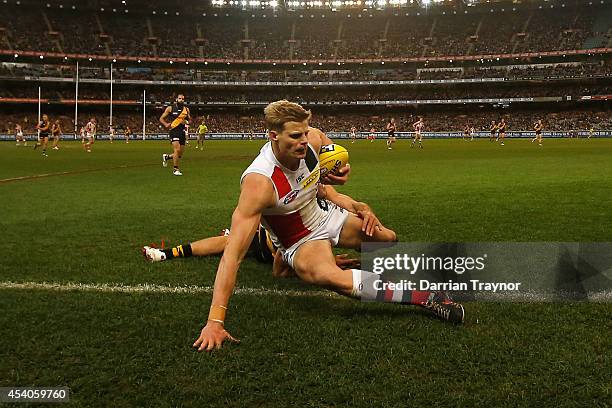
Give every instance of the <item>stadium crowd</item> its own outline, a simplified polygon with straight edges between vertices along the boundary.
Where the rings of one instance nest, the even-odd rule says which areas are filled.
[[[600,16],[598,8],[556,8],[534,9],[510,7],[489,14],[486,7],[463,14],[452,15],[429,13],[406,16],[358,12],[350,14],[328,14],[323,18],[310,12],[272,16],[221,14],[193,15],[177,12],[170,15],[164,14],[112,13],[108,10],[85,13],[77,10],[37,9],[21,8],[21,13],[3,12],[0,4],[0,44],[16,51],[48,51],[67,53],[102,55],[247,59],[313,59],[454,56],[583,49],[587,46],[605,46],[610,42],[612,33],[596,31]]]

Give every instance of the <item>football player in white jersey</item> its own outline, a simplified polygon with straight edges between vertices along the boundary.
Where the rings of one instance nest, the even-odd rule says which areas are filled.
[[[220,235],[211,237],[165,249],[160,249],[153,246],[144,246],[141,251],[145,259],[151,262],[160,262],[178,258],[197,257],[202,257],[223,254],[230,230],[225,228]],[[339,193],[333,186],[319,184],[317,198],[329,202],[321,205],[329,206],[335,204],[356,215],[361,211],[366,215],[364,222],[366,234],[372,236],[377,224],[380,233],[375,237],[383,242],[396,241],[396,233],[384,226],[366,203],[359,202],[347,195]],[[270,238],[268,231],[264,227],[260,226],[251,244],[250,248],[259,260],[272,262],[274,260],[272,276],[283,277],[295,276],[295,271],[285,263]],[[336,255],[336,264],[344,269],[358,266],[358,259],[349,259],[347,254]]]
[[[413,123],[414,136],[412,141],[411,144],[411,149],[416,144],[414,143],[418,141],[420,149],[421,148],[423,148],[422,141],[422,132],[424,125],[423,117],[419,116],[417,121]]]
[[[91,148],[94,143],[95,139],[97,125],[96,123],[96,119],[92,117],[85,127],[85,130],[87,141],[84,145],[84,148],[86,152],[91,152]]]
[[[231,232],[217,271],[211,306],[207,322],[193,346],[200,351],[220,348],[225,340],[237,342],[224,327],[230,297],[235,285],[239,266],[247,251],[260,222],[267,228],[283,259],[303,281],[328,288],[344,295],[363,300],[377,300],[380,290],[374,282],[380,282],[379,275],[357,269],[343,270],[336,265],[331,245],[359,249],[362,242],[376,240],[376,235],[381,233],[380,225],[373,225],[372,236],[366,235],[365,212],[361,210],[357,216],[351,216],[344,208],[334,205],[324,209],[317,204],[318,185],[320,180],[318,153],[321,146],[332,143],[323,132],[308,125],[311,114],[297,104],[283,100],[269,104],[264,110],[269,140],[241,178],[241,193],[232,217]],[[424,306],[441,318],[458,323],[463,322],[464,313],[462,305],[452,302],[444,293],[398,289],[383,298],[389,301]],[[345,183],[349,172],[344,177],[333,181]]]
[[[24,136],[22,128],[20,124],[16,124],[15,126],[16,138],[16,145],[19,146],[21,142],[22,144],[23,142],[23,146],[27,146],[27,141]]]

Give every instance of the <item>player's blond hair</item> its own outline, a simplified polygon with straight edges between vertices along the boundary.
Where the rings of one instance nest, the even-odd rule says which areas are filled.
[[[311,113],[309,110],[305,110],[302,106],[296,103],[285,100],[278,100],[280,101],[273,102],[266,106],[264,111],[266,127],[271,130],[278,132],[282,132],[284,128],[284,124],[288,122],[302,122],[311,118]]]

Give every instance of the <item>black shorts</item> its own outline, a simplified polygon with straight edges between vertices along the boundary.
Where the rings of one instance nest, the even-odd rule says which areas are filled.
[[[388,131],[388,137],[395,137],[395,131]]]
[[[537,131],[535,132],[536,136],[537,136],[541,135],[541,131]]]
[[[186,142],[186,137],[185,133],[183,129],[171,129],[169,133],[170,141],[173,142],[171,143],[179,141],[179,145],[184,146]]]

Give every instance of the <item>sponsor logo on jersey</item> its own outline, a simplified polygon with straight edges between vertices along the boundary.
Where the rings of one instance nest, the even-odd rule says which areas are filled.
[[[304,189],[308,188],[311,185],[319,181],[320,173],[320,169],[317,167],[306,179],[302,181],[301,186]]]

